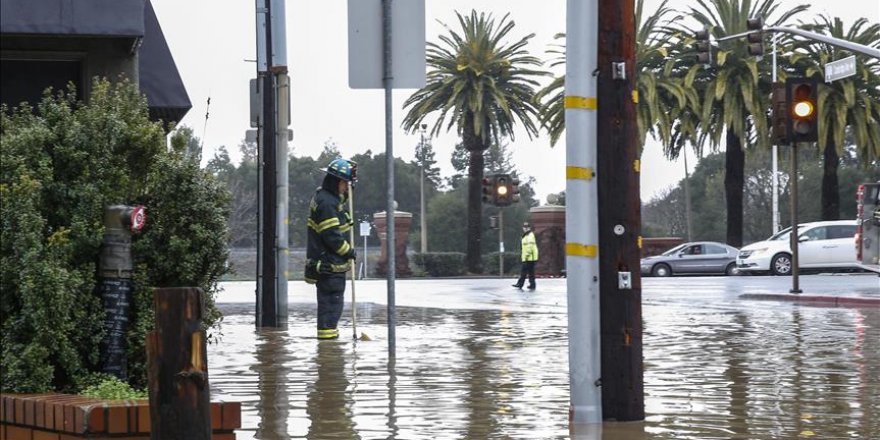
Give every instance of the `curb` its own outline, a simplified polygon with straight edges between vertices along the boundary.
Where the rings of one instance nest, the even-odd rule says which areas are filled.
[[[767,300],[786,301],[819,305],[845,306],[864,307],[880,307],[880,298],[856,297],[845,297],[825,295],[780,294],[743,294],[738,297],[743,299],[758,300]]]

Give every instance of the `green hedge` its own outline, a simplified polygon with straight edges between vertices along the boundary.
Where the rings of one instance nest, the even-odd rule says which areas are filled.
[[[504,252],[504,274],[518,274],[520,270],[521,256],[520,252]],[[499,265],[499,252],[494,252],[483,256],[483,263],[484,269],[487,274],[491,274],[498,275]]]
[[[146,98],[132,84],[95,81],[88,103],[77,101],[74,88],[52,95],[47,93],[34,108],[26,104],[16,108],[0,107],[0,279],[0,349],[2,353],[0,377],[3,392],[79,391],[99,369],[99,343],[103,336],[104,313],[100,298],[95,293],[97,264],[104,230],[102,224],[104,207],[118,203],[147,205],[147,226],[133,237],[134,272],[131,326],[127,336],[130,383],[140,389],[146,385],[144,350],[145,333],[152,327],[152,287],[199,286],[207,293],[209,309],[204,325],[209,328],[220,320],[212,301],[219,277],[225,273],[229,192],[198,166],[198,160],[185,150],[192,136],[175,133],[169,150],[163,125],[149,120]]]
[[[460,252],[430,252],[428,253],[419,253],[415,254],[414,259],[415,263],[423,269],[428,275],[433,277],[454,276],[464,275],[465,271],[465,254]]]

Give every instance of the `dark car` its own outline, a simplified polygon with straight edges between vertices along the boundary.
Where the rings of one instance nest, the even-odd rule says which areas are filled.
[[[641,274],[660,277],[684,274],[714,274],[737,275],[736,261],[738,249],[723,243],[713,242],[689,242],[677,246],[660,255],[648,257],[641,259]]]

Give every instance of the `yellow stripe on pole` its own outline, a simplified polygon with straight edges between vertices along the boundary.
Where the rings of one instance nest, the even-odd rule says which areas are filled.
[[[566,255],[573,256],[578,256],[582,257],[595,258],[598,254],[598,247],[594,245],[586,245],[578,243],[566,243]]]
[[[637,244],[639,249],[642,249],[643,243],[643,237],[639,235],[637,239]]]
[[[566,178],[570,180],[591,180],[595,175],[595,174],[592,168],[586,167],[566,166]]]
[[[633,103],[638,104],[639,100],[639,95],[638,90],[633,90],[632,93],[632,99]]]
[[[597,99],[594,97],[566,96],[564,98],[564,109],[582,109],[593,110],[597,109]]]
[[[640,171],[640,160],[636,159],[633,165],[635,172],[639,173]]]

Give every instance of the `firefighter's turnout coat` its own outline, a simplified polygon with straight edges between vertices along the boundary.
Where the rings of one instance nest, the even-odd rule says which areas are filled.
[[[351,217],[345,207],[346,199],[323,188],[319,188],[310,203],[310,213],[308,221],[306,281],[310,283],[315,283],[320,275],[344,274],[350,269],[352,246],[348,240],[349,232],[353,224]]]

